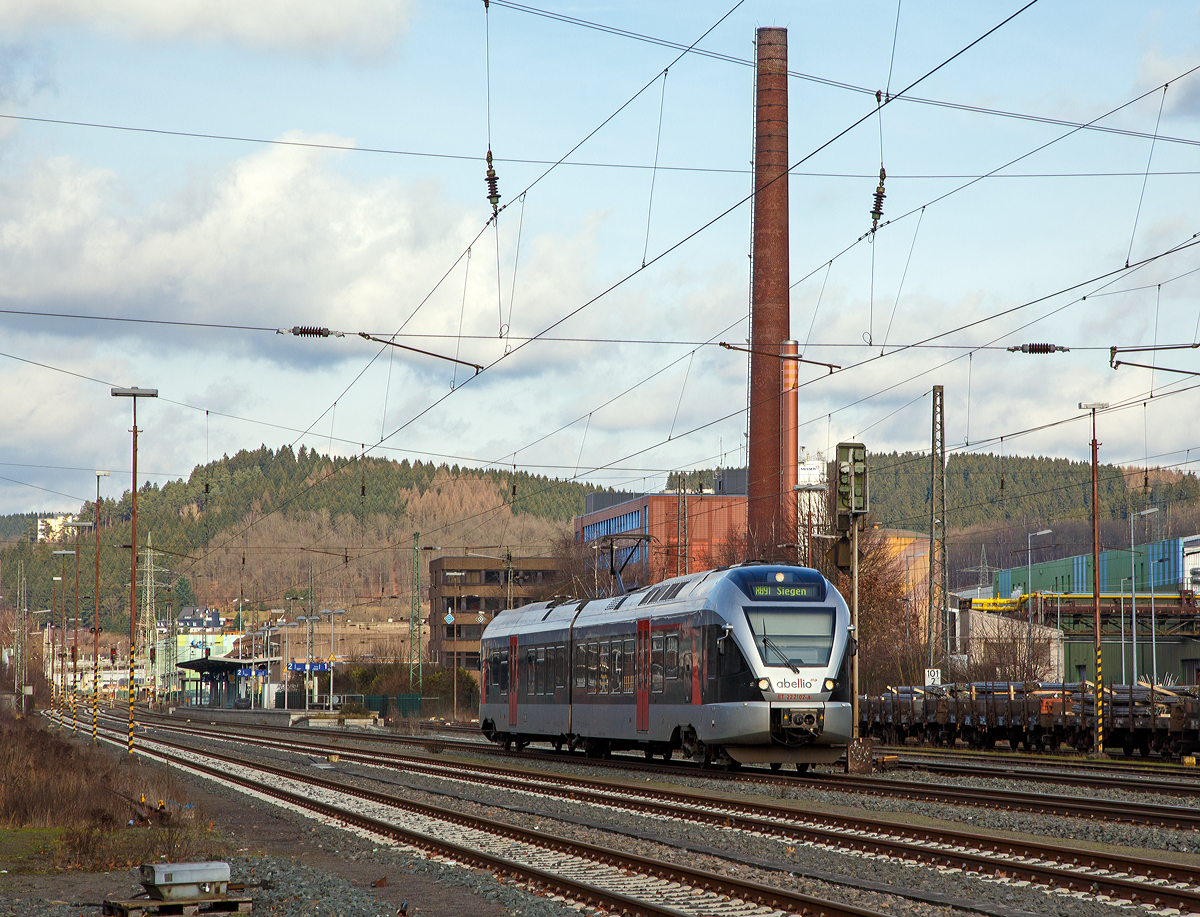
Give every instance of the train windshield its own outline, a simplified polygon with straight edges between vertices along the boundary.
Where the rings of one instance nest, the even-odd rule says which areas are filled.
[[[760,606],[755,606],[744,609],[754,636],[754,640],[763,663],[768,666],[782,666],[792,668],[828,665],[832,649],[834,636],[834,609]]]

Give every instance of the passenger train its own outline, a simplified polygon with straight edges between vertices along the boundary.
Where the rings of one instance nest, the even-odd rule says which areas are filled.
[[[482,680],[480,722],[485,737],[508,748],[538,742],[585,751],[596,758],[618,750],[637,750],[669,760],[676,751],[688,758],[733,769],[742,764],[794,765],[801,772],[814,763],[833,763],[845,752],[853,730],[848,658],[855,646],[847,604],[829,581],[816,570],[792,566],[748,564],[682,576],[614,598],[536,603],[498,613],[486,628],[481,641]]]

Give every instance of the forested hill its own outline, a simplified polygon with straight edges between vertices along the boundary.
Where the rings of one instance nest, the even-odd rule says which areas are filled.
[[[948,529],[953,530],[1001,525],[1019,519],[1041,520],[1068,519],[1091,513],[1091,463],[1044,457],[1001,456],[989,454],[950,455],[946,471]],[[929,522],[930,461],[927,453],[876,453],[869,455],[871,518],[884,527],[928,531]],[[1115,520],[1125,519],[1131,509],[1149,505],[1170,506],[1195,506],[1200,499],[1200,483],[1195,474],[1156,470],[1148,473],[1101,463],[1098,472],[1100,519]]]
[[[344,605],[378,603],[384,599],[407,602],[411,593],[413,535],[420,532],[423,545],[438,544],[451,551],[474,550],[543,554],[570,528],[571,517],[584,511],[585,495],[596,488],[525,473],[382,459],[338,458],[286,447],[274,451],[264,446],[194,468],[188,479],[141,486],[138,493],[138,543],[144,547],[149,538],[158,554],[159,586],[167,590],[181,575],[190,578],[199,602],[224,607],[240,596],[262,607],[279,607],[290,592],[314,578],[318,593]],[[106,629],[127,630],[128,543],[130,539],[131,497],[127,491],[119,500],[101,500],[101,618]],[[36,517],[13,518],[17,531],[0,553],[0,586],[11,586],[22,569],[28,582],[30,607],[50,607],[53,578],[62,564],[51,553],[58,543],[29,543]],[[80,542],[80,562],[85,571],[94,563],[94,543],[89,535]],[[90,504],[70,509],[90,521],[95,508]],[[421,555],[422,567],[434,555]]]
[[[196,467],[187,480],[179,479],[160,485],[146,482],[139,491],[139,529],[153,531],[158,542],[186,550],[204,544],[216,533],[243,522],[248,517],[278,513],[288,518],[323,511],[333,519],[348,517],[361,522],[380,514],[395,518],[403,517],[414,494],[424,495],[429,488],[441,489],[462,482],[473,490],[490,489],[509,506],[509,511],[563,523],[583,512],[586,495],[596,487],[506,470],[485,470],[418,462],[332,457],[301,447],[295,454],[288,445],[276,450],[263,446]],[[32,532],[36,513],[0,517],[0,529],[10,538]],[[101,516],[117,522],[130,519],[131,498],[127,491],[120,500],[102,499]],[[91,517],[89,506],[71,510]]]

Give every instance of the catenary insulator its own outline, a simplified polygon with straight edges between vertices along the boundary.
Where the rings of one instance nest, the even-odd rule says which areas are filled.
[[[309,326],[294,326],[291,330],[291,334],[295,336],[312,336],[327,337],[331,334],[330,329],[321,327]]]
[[[873,208],[870,212],[873,222],[872,230],[876,229],[879,221],[882,217],[883,213],[882,202],[886,196],[884,188],[886,175],[885,170],[881,165],[879,183],[874,193],[874,199]]]
[[[493,167],[493,161],[492,152],[489,147],[487,152],[486,159],[488,166],[485,181],[488,190],[487,199],[491,204],[494,212],[496,212],[501,196],[498,190],[498,176]]]
[[[1046,343],[1030,343],[1032,344],[1015,345],[1007,348],[1008,352],[1017,352],[1029,354],[1049,354],[1057,352],[1070,352],[1068,347]]]

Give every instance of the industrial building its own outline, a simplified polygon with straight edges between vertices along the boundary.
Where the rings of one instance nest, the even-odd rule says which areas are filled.
[[[480,638],[483,630],[497,612],[510,607],[519,607],[548,596],[551,585],[559,577],[560,563],[555,557],[496,557],[470,555],[433,558],[429,564],[430,627],[427,659],[434,664],[451,664],[456,660],[459,668],[478,671]]]
[[[1194,595],[1200,580],[1200,534],[1101,552],[1099,556],[1102,662],[1106,683],[1130,683],[1135,679],[1194,684],[1200,679],[1200,612]],[[1014,616],[1061,631],[1062,658],[1059,670],[1065,680],[1094,679],[1094,637],[1092,581],[1092,555],[1086,554],[996,572],[990,599],[962,599],[969,607]]]

